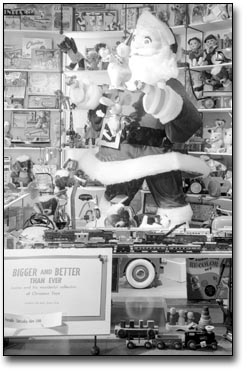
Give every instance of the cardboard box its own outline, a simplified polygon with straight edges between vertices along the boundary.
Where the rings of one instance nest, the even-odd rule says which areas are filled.
[[[20,10],[21,9],[25,11],[26,10],[27,11],[27,15],[22,15],[21,18],[21,29],[36,30],[52,30],[51,4],[33,4],[27,3],[29,4],[21,4]]]
[[[187,279],[187,298],[190,300],[222,299],[227,299],[229,292],[229,278],[230,272],[229,267],[230,261],[229,259],[213,258],[203,258],[199,259],[194,258],[190,259],[186,259]]]
[[[47,96],[31,95],[29,96],[28,97],[28,108],[43,108],[48,109],[57,108],[57,103],[56,96]]]
[[[129,31],[135,29],[136,27],[137,20],[139,15],[139,10],[136,6],[135,8],[122,9],[120,15],[120,20],[121,28]]]
[[[56,30],[61,31],[62,28],[63,32],[68,31],[72,31],[73,17],[73,10],[71,6],[63,6],[62,9],[60,4],[58,4],[52,6],[52,30]]]
[[[75,12],[74,19],[74,29],[77,31],[104,31],[113,30],[117,22],[117,10],[97,11],[86,11],[81,8],[77,8]]]
[[[31,67],[35,70],[44,70],[59,71],[60,69],[60,52],[59,50],[47,49],[32,49]]]
[[[31,58],[32,56],[32,50],[35,49],[43,49],[41,50],[48,49],[52,49],[52,39],[46,38],[23,38],[22,41],[22,56],[25,58]]]
[[[49,72],[33,72],[29,73],[28,94],[33,94],[44,95],[48,96],[49,95],[55,95],[55,91],[59,89],[60,89],[60,75],[59,73]]]

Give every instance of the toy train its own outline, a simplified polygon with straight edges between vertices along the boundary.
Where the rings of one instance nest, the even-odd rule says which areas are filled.
[[[66,248],[75,247],[113,247],[113,253],[171,253],[199,253],[203,251],[228,250],[232,250],[232,237],[229,235],[219,236],[211,235],[209,229],[191,230],[186,229],[184,233],[169,234],[166,232],[151,232],[136,230],[116,230],[112,231],[108,230],[83,230],[83,231],[64,229],[66,230],[46,230],[44,233],[44,239],[46,243],[36,245],[55,248],[58,247]]]
[[[215,337],[215,333],[213,331],[214,327],[209,325],[202,329],[197,328],[176,334],[160,333],[158,326],[154,325],[154,320],[148,320],[145,326],[143,320],[139,320],[139,324],[135,325],[133,320],[130,320],[128,326],[124,320],[122,320],[119,325],[115,325],[115,335],[119,338],[126,339],[127,348],[131,349],[137,346],[142,346],[149,350],[154,347],[162,350],[166,348],[180,349],[184,348],[194,350],[201,348],[211,348],[212,350],[216,350],[218,344]]]

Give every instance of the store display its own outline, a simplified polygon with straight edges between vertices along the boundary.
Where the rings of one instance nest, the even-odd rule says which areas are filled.
[[[232,355],[232,233],[232,5],[227,4],[4,4],[4,250],[6,263],[15,264],[16,272],[4,272],[6,289],[11,289],[18,283],[22,296],[25,280],[49,295],[25,295],[25,315],[20,312],[20,303],[5,291],[8,307],[4,311],[6,344],[16,334],[24,337],[46,335],[49,341],[56,335],[64,336],[67,342],[71,335],[93,335],[93,330],[105,319],[106,327],[95,332],[91,349],[85,337],[81,342],[88,354],[139,355]],[[70,305],[80,320],[67,322],[64,305]],[[84,273],[91,272],[91,287],[74,275],[84,268]],[[32,270],[36,253],[46,258],[36,275]],[[8,344],[3,353],[19,354],[26,351]],[[41,300],[44,324],[32,315],[41,309],[36,304]],[[63,298],[63,316],[58,316],[62,309],[55,304],[59,298]],[[33,343],[33,354],[41,354],[41,346]],[[52,317],[51,310],[59,314],[47,324],[44,316]],[[60,254],[64,257],[66,270],[59,268]],[[91,301],[96,304],[93,324],[89,320],[93,310]],[[103,335],[105,342],[97,346],[98,335]],[[100,290],[94,287],[94,277],[101,283]],[[85,287],[91,289],[87,304]],[[86,302],[88,308],[86,314],[81,313]],[[112,274],[107,269],[112,261]],[[35,321],[36,330],[29,324]],[[75,295],[77,286],[81,296]],[[112,286],[113,295],[107,295]],[[52,350],[60,348],[58,342]]]

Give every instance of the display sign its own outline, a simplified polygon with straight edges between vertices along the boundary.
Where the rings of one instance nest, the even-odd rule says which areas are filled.
[[[110,334],[111,275],[112,267],[112,248],[92,249],[84,249],[67,249],[5,250],[4,273],[4,314],[5,336],[44,335],[58,334],[65,335],[87,335]]]

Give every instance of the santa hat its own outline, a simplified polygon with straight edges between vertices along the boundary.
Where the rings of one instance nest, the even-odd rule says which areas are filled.
[[[146,29],[149,32],[157,36],[161,39],[162,46],[168,45],[169,46],[175,44],[176,42],[174,35],[170,28],[168,27],[166,23],[163,22],[158,18],[150,13],[149,11],[145,10],[138,19],[136,27],[136,30],[142,29]]]

